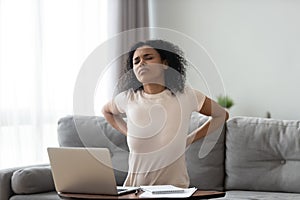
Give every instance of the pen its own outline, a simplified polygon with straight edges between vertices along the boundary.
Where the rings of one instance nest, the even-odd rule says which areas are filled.
[[[139,189],[136,189],[135,194],[136,195],[138,195],[139,191]]]

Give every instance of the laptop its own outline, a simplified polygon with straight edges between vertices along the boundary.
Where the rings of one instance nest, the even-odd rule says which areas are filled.
[[[127,187],[117,186],[113,169],[109,150],[106,148],[94,148],[52,147],[47,148],[47,149],[55,186],[55,188],[59,195],[63,196],[63,194],[80,194],[103,195],[121,195],[136,191],[140,187]]]

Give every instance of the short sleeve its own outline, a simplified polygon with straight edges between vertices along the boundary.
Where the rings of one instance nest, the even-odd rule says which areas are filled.
[[[113,99],[113,103],[115,104],[117,110],[121,113],[126,113],[127,109],[128,99],[129,91],[125,91],[120,93]]]
[[[206,96],[207,95],[205,95],[201,92],[197,90],[193,90],[196,96],[197,104],[197,110],[195,111],[200,111],[204,103]]]
[[[201,92],[197,90],[193,89],[189,87],[186,87],[185,91],[188,96],[189,100],[189,104],[192,106],[192,110],[198,112],[200,111],[204,103],[206,96],[207,95],[205,95]]]

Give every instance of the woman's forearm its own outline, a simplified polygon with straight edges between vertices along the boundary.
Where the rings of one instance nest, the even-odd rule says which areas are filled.
[[[187,140],[187,145],[189,145],[194,142],[217,130],[223,127],[225,123],[228,118],[228,114],[226,111],[226,114],[218,116],[219,117],[210,117],[210,119],[205,122],[202,126],[198,128],[188,135]],[[222,131],[221,129],[220,131]]]
[[[115,115],[109,112],[105,112],[104,110],[103,114],[108,123],[114,128],[126,136],[127,134],[127,124],[123,118],[119,115]]]
[[[210,119],[204,124],[188,135],[187,140],[187,145],[188,145],[204,137],[208,134],[217,130],[218,129],[223,128],[224,125],[226,121],[229,117],[229,113],[222,107],[216,102],[211,99],[207,97],[206,97],[202,106],[202,107],[199,112],[200,113],[207,116],[210,116]]]

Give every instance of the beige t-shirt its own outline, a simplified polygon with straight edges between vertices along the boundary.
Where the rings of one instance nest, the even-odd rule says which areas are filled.
[[[167,89],[160,93],[156,94],[148,94],[141,90],[139,91],[128,90],[117,95],[114,100],[116,106],[121,113],[126,113],[127,117],[127,140],[130,152],[129,157],[129,166],[128,175],[123,185],[128,186],[153,185],[164,184],[171,184],[180,187],[189,187],[189,180],[185,160],[186,141],[192,112],[196,111],[200,111],[205,99],[205,95],[200,92],[187,86],[182,93],[178,92],[173,94]]]

